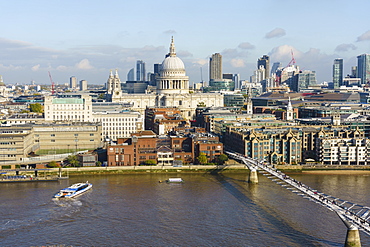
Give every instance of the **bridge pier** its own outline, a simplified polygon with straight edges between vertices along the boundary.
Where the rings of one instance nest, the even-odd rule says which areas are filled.
[[[257,184],[258,182],[258,174],[256,169],[250,169],[250,172],[248,180],[249,183]]]
[[[344,246],[347,247],[361,247],[361,244],[359,232],[358,228],[353,227],[349,227],[347,230],[347,233],[345,242]]]

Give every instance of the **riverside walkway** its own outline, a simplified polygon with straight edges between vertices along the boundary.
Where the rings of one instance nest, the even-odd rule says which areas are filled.
[[[237,153],[229,152],[224,152],[232,158],[242,161],[251,171],[257,170],[265,176],[283,187],[300,196],[323,206],[337,214],[346,226],[348,230],[346,243],[349,237],[351,239],[357,238],[357,236],[351,236],[360,230],[370,236],[370,207],[359,205],[318,191],[294,179],[264,162],[255,160]],[[344,246],[352,246],[351,244],[350,243]],[[360,246],[362,245],[358,244],[353,246]],[[358,234],[358,242],[360,241]]]

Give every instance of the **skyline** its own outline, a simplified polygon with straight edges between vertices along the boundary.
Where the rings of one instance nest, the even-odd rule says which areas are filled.
[[[226,3],[189,0],[186,4],[166,0],[158,2],[145,1],[135,2],[125,2],[109,0],[104,2],[83,0],[76,2],[71,1],[55,2],[36,0],[37,1],[6,2],[0,3],[1,9],[14,11],[2,11],[4,23],[1,28],[0,45],[0,72],[6,84],[20,83],[27,84],[33,80],[39,84],[50,84],[49,70],[55,83],[68,83],[71,76],[75,76],[79,80],[87,80],[89,84],[106,84],[110,70],[118,69],[121,81],[125,81],[129,70],[136,67],[136,60],[143,60],[146,64],[146,72],[153,72],[154,63],[161,63],[168,51],[172,35],[174,37],[177,56],[183,60],[191,84],[203,80],[208,81],[209,74],[209,58],[215,53],[220,53],[223,58],[223,73],[239,73],[242,80],[248,80],[257,68],[257,60],[264,55],[269,55],[271,65],[275,62],[281,62],[284,67],[290,62],[292,50],[297,64],[303,70],[315,70],[318,82],[332,81],[332,68],[335,58],[344,58],[344,76],[350,73],[351,67],[357,65],[357,55],[370,53],[370,29],[367,25],[368,21],[367,12],[370,2],[362,0],[352,2],[342,1],[323,1],[313,0],[308,4],[304,1],[251,1],[231,0]]]

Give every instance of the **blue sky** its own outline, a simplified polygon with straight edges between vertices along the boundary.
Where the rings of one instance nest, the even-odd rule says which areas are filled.
[[[81,0],[48,1],[40,0],[1,1],[2,19],[0,26],[0,72],[6,84],[15,83],[26,84],[33,80],[41,84],[50,84],[48,70],[56,83],[68,83],[71,76],[76,76],[78,80],[86,80],[92,84],[102,84],[106,82],[111,69],[117,69],[122,81],[126,80],[127,72],[135,66],[136,60],[144,60],[148,72],[153,71],[153,64],[162,62],[165,55],[168,51],[171,37],[174,36],[177,55],[184,61],[190,82],[200,82],[202,76],[204,80],[208,80],[208,59],[214,53],[220,53],[223,57],[223,73],[239,73],[242,79],[248,80],[257,66],[257,59],[265,54],[270,55],[271,63],[280,61],[284,67],[289,63],[293,52],[296,62],[303,70],[316,70],[318,82],[332,81],[332,66],[334,58],[344,58],[344,74],[350,73],[351,66],[357,65],[356,55],[370,52],[370,1],[362,0],[347,1],[341,0],[316,0],[306,1],[276,0],[254,1],[249,0],[207,1],[197,0],[177,1],[161,0],[157,1]]]

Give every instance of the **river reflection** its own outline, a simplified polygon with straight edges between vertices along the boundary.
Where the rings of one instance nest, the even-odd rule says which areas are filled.
[[[139,174],[84,176],[72,177],[67,181],[53,182],[0,184],[1,246],[141,246],[343,246],[346,233],[346,227],[334,213],[319,205],[302,198],[260,175],[258,184],[247,184],[248,174],[224,173],[220,174]],[[366,190],[370,185],[369,175],[337,175],[289,174],[294,178],[313,188],[325,193],[363,205],[370,205]],[[70,200],[51,200],[54,193],[70,184],[87,180],[93,184],[93,189],[80,197]],[[182,177],[186,182],[179,184],[158,183],[171,177]],[[370,246],[370,238],[361,232],[362,246]]]

